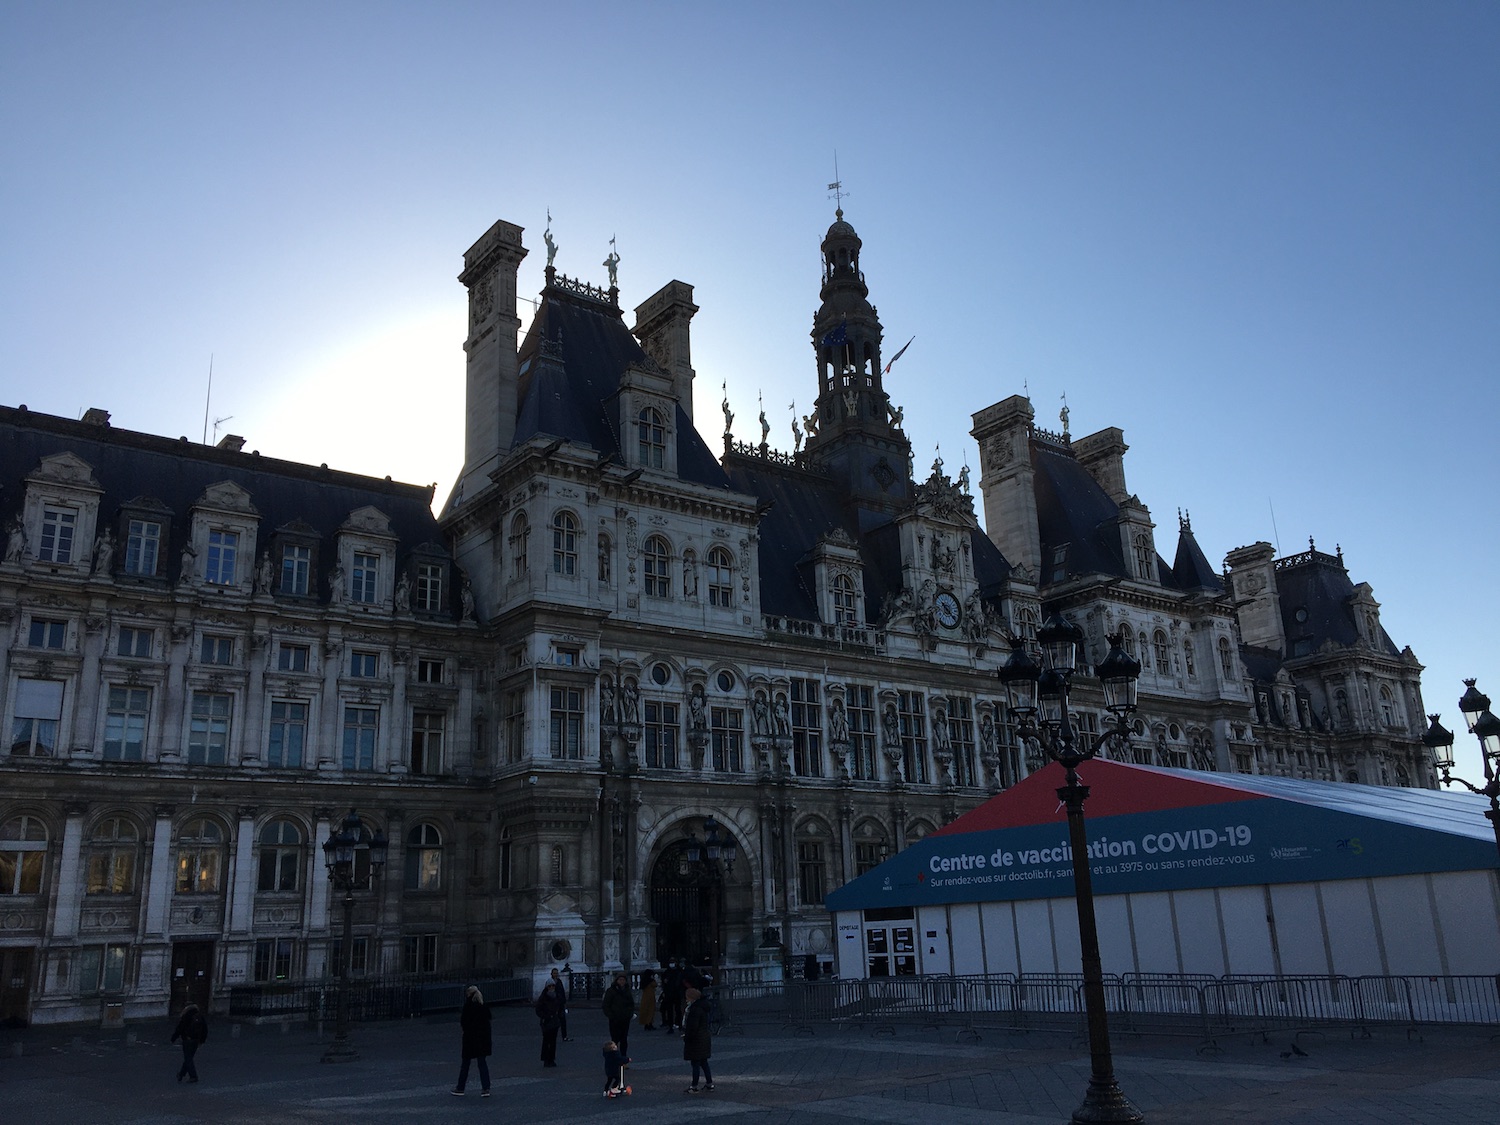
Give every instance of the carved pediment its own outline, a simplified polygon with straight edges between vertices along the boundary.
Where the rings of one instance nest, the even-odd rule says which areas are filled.
[[[44,483],[101,491],[101,487],[93,475],[91,466],[70,451],[43,457],[35,471],[26,478],[29,483]]]
[[[389,517],[377,508],[372,506],[364,506],[351,512],[340,529],[343,532],[352,532],[366,535],[393,538],[394,534]]]
[[[213,483],[209,485],[195,503],[194,508],[207,508],[222,512],[230,512],[255,517],[259,515],[251,500],[249,492],[234,482],[225,480]]]

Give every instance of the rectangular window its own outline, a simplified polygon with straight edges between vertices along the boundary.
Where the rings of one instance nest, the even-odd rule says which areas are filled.
[[[825,895],[825,866],[822,843],[817,841],[799,841],[797,845],[799,870],[799,893],[802,905],[821,906]]]
[[[924,695],[919,692],[898,692],[899,731],[901,739],[905,780],[909,783],[927,783],[929,779]]]
[[[352,651],[350,661],[350,676],[354,678],[375,678],[377,674],[377,653],[365,651]]]
[[[254,959],[254,982],[282,981],[291,979],[293,960],[294,943],[292,938],[259,939],[255,944]]]
[[[568,647],[557,647],[554,652],[554,662],[559,665],[566,666],[578,666],[581,661],[580,649]]]
[[[418,659],[417,664],[417,682],[425,684],[442,684],[444,680],[445,661],[433,659]]]
[[[234,638],[220,635],[204,634],[201,641],[200,659],[203,664],[232,665],[234,661]]]
[[[714,707],[710,709],[710,723],[713,767],[715,771],[739,773],[744,771],[743,750],[743,713],[741,709]]]
[[[952,753],[952,765],[954,785],[972,787],[982,784],[976,768],[976,761],[972,702],[968,698],[950,697],[948,720],[948,729]]]
[[[123,992],[125,984],[125,974],[128,946],[121,944],[82,948],[79,952],[77,962],[78,968],[77,977],[79,993],[86,996]]]
[[[150,577],[156,575],[163,527],[159,522],[133,519],[128,521],[124,569],[127,574]]]
[[[226,761],[230,724],[232,697],[227,694],[203,692],[193,693],[188,749],[188,763],[198,765],[223,765]]]
[[[846,684],[846,708],[848,721],[851,757],[851,767],[854,778],[862,780],[876,780],[876,716],[873,689],[869,686]]]
[[[236,570],[239,536],[237,532],[221,529],[210,529],[208,533],[208,547],[204,573],[205,583],[216,585],[233,585],[236,580]]]
[[[17,756],[49,757],[55,755],[63,702],[64,682],[40,679],[18,678],[16,685],[10,754]]]
[[[149,704],[149,688],[110,687],[108,692],[103,754],[104,760],[131,761],[142,761]]]
[[[646,752],[646,765],[650,767],[675,769],[678,765],[678,709],[676,704],[647,700],[644,704]]]
[[[307,596],[310,590],[311,548],[307,546],[288,545],[283,547],[280,587],[280,592],[285,595],[298,596]]]
[[[373,770],[378,729],[378,709],[346,706],[344,717],[342,756],[342,765],[345,770]]]
[[[414,602],[416,610],[433,613],[440,612],[443,608],[443,566],[439,564],[424,563],[417,566],[417,578]]]
[[[583,723],[583,697],[581,689],[564,687],[552,687],[550,693],[550,749],[552,758],[576,760],[581,758]]]
[[[37,551],[37,560],[64,564],[73,562],[74,540],[78,513],[74,509],[48,506],[43,508],[40,538]]]
[[[855,845],[856,857],[856,876],[863,875],[881,863],[881,844],[870,842],[862,842]]]
[[[443,751],[445,716],[442,712],[428,711],[414,711],[413,715],[410,766],[411,773],[421,775],[435,775],[441,773],[443,768]]]
[[[68,624],[64,621],[37,618],[33,617],[30,622],[28,641],[30,647],[54,649],[62,649],[65,645]]]
[[[407,936],[403,940],[403,971],[410,973],[426,973],[435,972],[437,968],[437,934]]]
[[[791,721],[793,744],[793,771],[800,776],[823,776],[823,767],[821,750],[822,724],[819,684],[817,680],[793,678],[791,682]]]
[[[277,666],[279,671],[300,672],[308,672],[310,661],[310,647],[306,645],[281,643],[278,647],[278,662]]]
[[[507,760],[511,762],[518,762],[522,760],[524,752],[524,730],[525,710],[524,693],[520,691],[506,692],[504,699],[504,730]]]
[[[121,627],[118,634],[117,655],[122,657],[149,658],[152,654],[154,630],[133,627]]]
[[[267,766],[283,768],[301,768],[304,764],[304,757],[308,719],[308,704],[300,702],[273,700],[271,704],[269,741],[267,751]]]
[[[350,577],[350,600],[355,603],[374,604],[377,599],[377,586],[379,559],[376,555],[356,552],[353,556],[353,565]]]

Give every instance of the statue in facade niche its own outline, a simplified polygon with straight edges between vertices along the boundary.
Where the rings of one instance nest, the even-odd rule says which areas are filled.
[[[398,579],[394,593],[394,602],[396,610],[400,612],[409,611],[411,606],[411,582],[409,576],[403,572]]]
[[[788,700],[785,693],[778,692],[775,697],[774,706],[774,716],[775,732],[778,737],[791,737],[791,727]]]
[[[22,518],[18,516],[12,520],[9,530],[4,558],[4,562],[19,563],[23,557],[27,540]]]
[[[112,570],[115,551],[115,539],[113,530],[107,530],[96,539],[94,550],[94,561],[93,572],[99,575],[108,576]]]
[[[768,701],[764,692],[757,692],[752,703],[752,732],[754,736],[761,738],[769,738],[771,733]]]
[[[274,576],[274,570],[269,551],[263,551],[258,562],[255,584],[255,592],[261,594],[267,594],[271,593]]]
[[[639,690],[634,678],[628,678],[623,682],[622,693],[622,721],[627,724],[638,725],[640,721],[639,700]]]
[[[706,698],[702,684],[694,683],[691,688],[688,695],[689,729],[693,731],[701,731],[707,729],[706,704]]]
[[[836,744],[847,743],[849,739],[849,727],[847,714],[842,697],[835,696],[830,711],[830,737],[832,742]]]

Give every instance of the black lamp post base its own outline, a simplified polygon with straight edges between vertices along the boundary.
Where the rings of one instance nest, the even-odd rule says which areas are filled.
[[[1091,1082],[1084,1101],[1070,1118],[1073,1125],[1090,1125],[1094,1123],[1125,1123],[1129,1125],[1140,1125],[1144,1120],[1143,1113],[1127,1099],[1117,1084],[1112,1080],[1106,1084],[1096,1084]]]
[[[321,1063],[343,1063],[357,1060],[359,1056],[348,1039],[341,1039],[336,1037],[325,1051],[321,1058]]]

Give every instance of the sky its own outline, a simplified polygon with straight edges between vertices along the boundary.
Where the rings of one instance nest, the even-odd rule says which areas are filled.
[[[1056,429],[1065,394],[1074,437],[1116,425],[1128,441],[1127,484],[1153,511],[1161,552],[1171,558],[1181,509],[1212,562],[1250,542],[1343,552],[1353,581],[1371,583],[1389,634],[1423,661],[1426,705],[1459,733],[1460,770],[1476,776],[1478,756],[1455,707],[1467,676],[1500,698],[1496,440],[1483,434],[1500,407],[1500,5],[1488,2],[1264,2],[718,3],[46,2],[7,0],[0,24],[0,402],[69,417],[102,406],[115,426],[199,441],[235,432],[263,454],[450,489],[462,461],[466,290],[456,281],[464,251],[498,218],[524,226],[523,319],[542,284],[549,210],[559,272],[602,285],[612,237],[627,311],[675,278],[696,287],[692,345],[699,429],[717,446],[726,392],[740,440],[758,441],[762,403],[777,447],[792,449],[791,405],[808,414],[817,386],[810,331],[837,177],[890,354],[916,337],[887,380],[924,477],[934,458],[979,469],[970,415],[1017,392],[1030,394],[1041,426]]]

